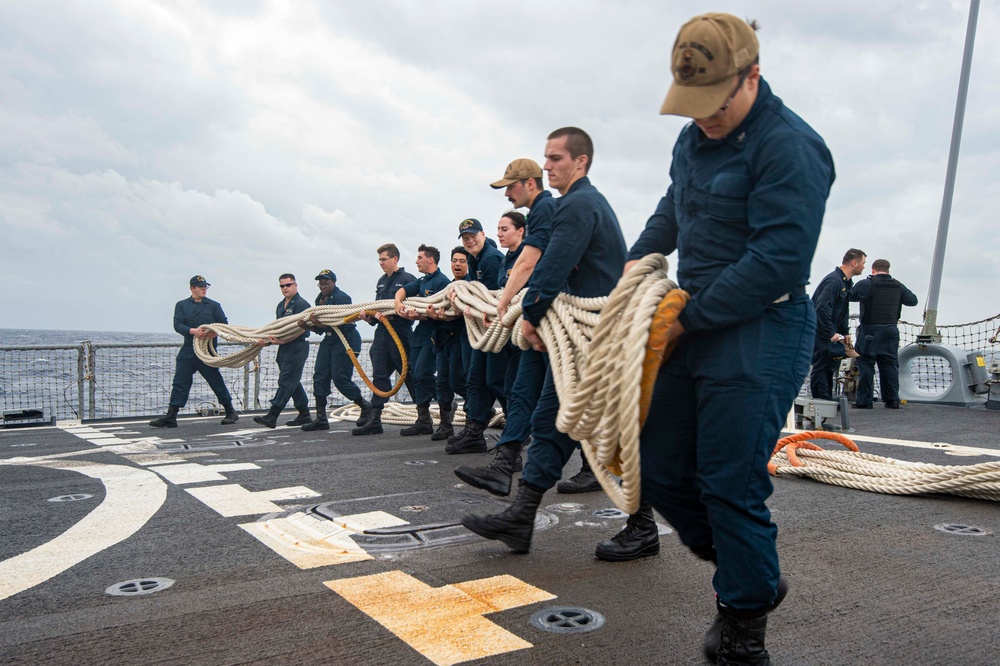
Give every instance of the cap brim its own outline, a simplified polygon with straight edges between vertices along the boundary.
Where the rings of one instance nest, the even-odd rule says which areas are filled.
[[[705,86],[688,86],[678,85],[675,81],[671,86],[663,103],[660,110],[661,115],[675,115],[697,119],[710,117],[716,113],[726,102],[739,76],[735,75],[718,83]]]
[[[510,185],[514,183],[518,182],[519,179],[503,179],[490,184],[493,189],[500,189],[505,188]]]

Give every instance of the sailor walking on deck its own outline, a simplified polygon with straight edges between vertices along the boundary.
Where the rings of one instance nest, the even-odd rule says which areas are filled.
[[[851,299],[861,302],[861,315],[856,347],[861,356],[857,361],[859,368],[858,387],[853,407],[867,409],[873,406],[874,365],[878,365],[882,400],[886,408],[898,409],[900,405],[899,392],[898,363],[899,334],[898,327],[902,306],[916,306],[918,302],[917,296],[904,285],[889,274],[890,262],[884,259],[876,259],[872,265],[872,273],[868,279],[859,281],[851,290]]]
[[[329,430],[327,407],[331,381],[341,393],[361,409],[359,422],[369,420],[372,408],[371,403],[364,398],[360,389],[353,379],[354,365],[343,344],[333,328],[323,326],[314,312],[308,320],[299,322],[300,326],[305,327],[324,336],[317,353],[314,366],[313,389],[316,405],[316,418],[302,425],[303,431]],[[315,300],[315,306],[334,305],[348,305],[352,303],[351,297],[336,286],[337,276],[331,269],[323,269],[315,278],[320,291]],[[339,330],[356,356],[362,351],[362,341],[356,325],[352,323],[339,325]]]
[[[217,334],[198,328],[204,324],[219,323],[228,324],[227,319],[220,304],[206,296],[210,284],[199,274],[189,280],[191,296],[175,304],[173,329],[184,337],[184,342],[177,356],[173,386],[166,415],[148,422],[151,427],[177,427],[176,415],[187,402],[195,372],[199,372],[209,384],[225,411],[221,425],[234,424],[240,417],[233,406],[231,396],[219,369],[205,364],[196,356],[193,347],[193,339],[215,338]]]
[[[787,415],[807,373],[815,328],[815,312],[804,292],[834,174],[832,159],[821,137],[777,98],[760,74],[756,26],[728,13],[696,16],[682,27],[672,49],[673,82],[660,112],[692,118],[674,144],[670,186],[628,256],[629,266],[651,252],[669,255],[676,250],[678,283],[692,298],[667,333],[667,343],[677,345],[658,373],[648,417],[640,437],[642,495],[674,526],[682,542],[699,558],[715,562],[716,617],[704,640],[705,657],[721,664],[771,664],[764,642],[768,614],[780,603],[787,589],[780,574],[776,543],[777,531],[765,502],[774,490],[766,466]]]
[[[298,411],[298,416],[287,424],[297,426],[311,422],[307,395],[301,384],[301,377],[309,352],[309,346],[306,339],[309,335],[309,330],[304,330],[294,338],[285,340],[272,336],[257,343],[261,346],[280,345],[275,359],[279,369],[278,387],[267,414],[254,417],[253,421],[270,428],[275,428],[280,414],[290,398]],[[279,286],[284,297],[276,306],[276,319],[298,315],[310,307],[307,301],[298,293],[295,276],[289,272],[279,276]]]
[[[412,396],[418,413],[416,421],[410,426],[400,431],[401,436],[432,435],[434,431],[430,408],[431,401],[437,396],[442,421],[451,419],[452,403],[446,395],[436,394],[435,372],[436,368],[436,355],[432,339],[438,322],[428,318],[426,312],[404,307],[403,300],[409,297],[427,297],[447,289],[450,282],[438,267],[440,252],[435,246],[419,245],[415,266],[423,275],[414,281],[400,287],[394,295],[395,311],[402,319],[419,321],[410,339],[409,361],[414,392]]]
[[[392,387],[391,377],[393,372],[403,373],[403,362],[400,352],[386,327],[392,326],[400,340],[404,350],[408,354],[412,322],[390,314],[377,313],[370,315],[362,312],[362,318],[376,329],[369,353],[372,364],[372,383],[380,390],[387,393]],[[376,285],[376,300],[392,300],[399,288],[415,280],[414,276],[398,266],[400,254],[396,244],[388,243],[377,248],[379,265],[383,272]],[[374,394],[371,402],[372,408],[368,420],[359,420],[351,435],[383,434],[381,415],[387,398]],[[411,376],[406,377],[406,386],[412,397],[414,391]]]

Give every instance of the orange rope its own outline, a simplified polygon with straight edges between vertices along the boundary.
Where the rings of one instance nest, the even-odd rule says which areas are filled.
[[[849,438],[838,433],[827,431],[807,431],[784,437],[778,441],[772,454],[772,462],[767,463],[770,475],[775,475],[777,467],[773,460],[774,455],[784,449],[789,462],[793,467],[801,467],[806,466],[799,459],[795,453],[796,449],[800,448],[808,450],[824,450],[809,440],[825,439],[837,442],[853,452],[859,452],[858,446]]]

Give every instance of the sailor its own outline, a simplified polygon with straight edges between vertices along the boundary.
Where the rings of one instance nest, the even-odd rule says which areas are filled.
[[[376,313],[369,314],[362,310],[361,318],[376,328],[369,352],[372,364],[372,383],[380,390],[386,392],[392,389],[391,377],[393,372],[401,373],[403,369],[402,357],[396,343],[386,328],[392,326],[404,350],[408,354],[412,322],[390,314]],[[396,245],[388,242],[377,249],[380,267],[384,274],[379,278],[376,288],[376,300],[393,300],[399,288],[415,280],[414,276],[398,266],[400,255]],[[383,434],[381,414],[387,399],[375,394],[371,400],[372,408],[369,419],[360,421],[352,431],[352,435]],[[413,395],[412,379],[407,375],[406,388]]]
[[[853,407],[867,409],[873,408],[874,369],[877,362],[880,378],[881,398],[886,408],[898,409],[900,405],[899,393],[898,362],[899,333],[898,328],[902,305],[916,306],[918,302],[917,296],[889,273],[890,263],[884,259],[876,259],[872,265],[872,272],[868,279],[859,281],[851,290],[851,300],[861,301],[861,315],[857,343],[859,372],[857,393]]]
[[[195,275],[189,281],[191,296],[177,303],[174,310],[173,325],[175,331],[184,337],[184,342],[176,358],[175,372],[168,410],[165,416],[150,421],[149,425],[155,427],[177,427],[176,415],[186,404],[192,384],[193,374],[197,371],[205,378],[226,412],[220,424],[225,425],[236,423],[239,417],[233,406],[231,396],[219,369],[205,364],[198,358],[193,349],[193,339],[215,338],[217,334],[200,328],[202,324],[229,323],[220,304],[206,296],[209,285],[203,276]]]
[[[309,353],[308,330],[303,330],[299,335],[289,339],[281,339],[270,335],[267,340],[258,341],[259,346],[280,345],[275,359],[279,369],[278,387],[267,414],[254,417],[253,421],[270,428],[275,428],[280,414],[290,398],[298,411],[298,416],[286,425],[299,426],[311,422],[308,404],[308,397],[301,384],[301,376]],[[290,273],[284,273],[279,278],[279,284],[283,297],[276,307],[276,318],[293,317],[310,308],[308,301],[298,294],[295,276]]]
[[[505,425],[492,462],[483,467],[459,466],[455,471],[456,475],[471,486],[485,490],[497,496],[506,496],[510,494],[513,473],[522,469],[521,450],[528,444],[531,431],[531,416],[540,394],[548,364],[548,354],[530,349],[520,351],[516,366],[516,373],[507,396],[508,405]],[[503,272],[504,285],[497,308],[500,318],[505,315],[512,300],[526,284],[550,241],[552,222],[557,205],[551,193],[543,188],[542,169],[535,161],[528,158],[519,158],[508,164],[501,179],[490,184],[493,189],[504,189],[504,195],[515,208],[526,208],[530,211],[525,221],[527,232],[512,268]]]
[[[640,437],[642,495],[675,527],[682,543],[703,559],[718,563],[713,580],[718,614],[704,640],[705,657],[722,664],[771,664],[764,642],[767,617],[788,591],[780,575],[776,543],[777,531],[765,502],[773,490],[766,464],[808,370],[815,328],[815,311],[804,293],[834,172],[832,158],[821,137],[781,103],[761,76],[755,24],[729,14],[698,15],[682,27],[672,49],[673,82],[660,112],[694,119],[683,128],[673,150],[669,188],[629,254],[627,269],[646,254],[677,252],[677,281],[692,297],[665,338],[676,346],[658,373],[648,417]]]
[[[462,338],[466,336],[466,329],[462,317],[449,317],[444,314],[445,307],[428,306],[426,316],[438,321],[431,338],[435,348],[435,358],[436,392],[441,403],[452,405],[456,394],[466,398],[466,372],[463,357],[463,347]],[[468,253],[464,247],[459,246],[452,249],[450,264],[454,282],[465,280],[468,273]],[[439,427],[430,438],[434,441],[446,440],[455,434],[452,423],[454,412],[453,408],[446,412],[441,410]],[[469,346],[465,338],[465,347]]]
[[[584,298],[606,296],[613,290],[624,266],[626,249],[619,223],[608,202],[591,183],[587,174],[593,161],[593,145],[589,136],[580,128],[564,127],[549,134],[545,150],[545,167],[550,185],[562,194],[553,222],[549,245],[532,272],[523,301],[523,334],[536,351],[546,351],[536,328],[561,290]],[[559,401],[551,367],[546,372],[541,393],[532,416],[531,444],[514,503],[502,513],[484,516],[468,515],[461,521],[468,529],[486,538],[501,540],[516,552],[529,551],[536,512],[545,492],[559,481],[565,464],[578,444],[555,427]]]
[[[410,426],[399,431],[401,436],[432,435],[434,431],[430,410],[430,403],[436,393],[435,373],[436,357],[432,339],[437,322],[427,317],[425,309],[419,310],[405,306],[403,302],[406,297],[428,297],[447,289],[450,282],[438,267],[440,252],[435,246],[419,245],[415,266],[423,276],[399,288],[394,297],[396,313],[405,320],[420,320],[410,339],[409,361],[413,382],[414,392],[413,397],[418,413],[416,421]],[[442,423],[451,421],[452,403],[445,395],[437,394]]]
[[[303,431],[329,430],[327,407],[328,397],[331,393],[331,381],[341,393],[361,409],[360,421],[369,420],[372,404],[364,398],[360,389],[353,380],[354,365],[340,338],[332,327],[324,327],[313,312],[307,320],[299,324],[325,336],[319,346],[314,367],[313,388],[316,404],[316,418],[302,425]],[[315,300],[315,306],[348,305],[352,303],[351,297],[336,286],[337,275],[330,269],[323,269],[315,277],[320,291]],[[356,325],[351,323],[338,326],[339,330],[356,356],[361,353],[362,341]]]
[[[481,453],[487,451],[484,434],[494,400],[503,400],[502,390],[497,391],[498,384],[502,386],[502,381],[490,380],[488,376],[487,352],[472,349],[465,337],[467,396],[465,406],[466,424],[462,431],[448,438],[445,450],[448,454]],[[498,289],[500,268],[504,257],[492,239],[487,239],[481,223],[477,219],[469,218],[462,221],[459,226],[459,237],[469,255],[469,280],[483,283],[490,290]]]
[[[866,255],[863,251],[852,248],[845,253],[841,265],[823,278],[817,286],[812,296],[816,319],[816,329],[810,378],[811,395],[815,398],[831,400],[834,374],[840,360],[846,356],[857,357],[849,336],[849,304],[853,278],[862,274],[865,266]]]

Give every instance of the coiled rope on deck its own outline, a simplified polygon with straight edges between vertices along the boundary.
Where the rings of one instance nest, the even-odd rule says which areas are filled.
[[[1000,502],[1000,460],[972,465],[952,466],[908,462],[861,452],[852,440],[842,435],[824,431],[808,431],[781,439],[776,445],[769,467],[772,474],[778,476],[785,474],[809,478],[826,483],[871,492],[901,495],[911,495],[935,493],[951,494]],[[810,440],[832,440],[842,443],[850,450],[829,451],[823,449]]]
[[[640,499],[639,438],[643,370],[654,375],[663,354],[651,365],[646,348],[652,319],[662,307],[673,314],[664,321],[672,321],[688,299],[667,276],[667,259],[655,254],[642,258],[621,280],[608,297],[582,298],[560,292],[537,328],[547,349],[560,404],[557,427],[579,442],[604,490],[618,507],[631,514],[637,511]],[[523,292],[514,299],[502,320],[496,314],[500,292],[490,292],[481,283],[460,281],[452,283],[447,290],[428,297],[404,299],[403,305],[423,313],[429,305],[455,316],[467,312],[473,317],[465,319],[471,346],[490,353],[501,350],[509,339],[524,350],[530,347],[521,330]],[[227,340],[248,345],[242,350],[221,357],[207,339],[194,339],[195,352],[204,363],[217,367],[239,367],[253,360],[262,351],[256,341],[270,337],[291,338],[302,333],[296,321],[314,314],[324,327],[336,327],[349,322],[348,318],[363,311],[391,314],[395,312],[392,299],[351,305],[315,306],[294,317],[281,318],[259,328],[210,323],[201,327]],[[491,320],[488,325],[482,321],[484,315]]]

